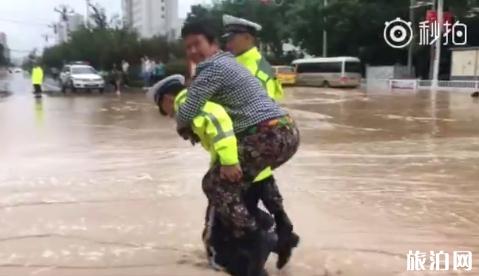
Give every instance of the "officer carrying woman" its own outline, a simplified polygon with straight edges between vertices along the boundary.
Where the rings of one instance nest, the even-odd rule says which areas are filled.
[[[208,24],[199,22],[187,24],[183,27],[182,32],[188,58],[197,64],[196,74],[186,94],[186,98],[176,113],[178,133],[186,139],[190,139],[192,121],[201,114],[203,106],[209,101],[219,104],[226,110],[233,122],[233,131],[238,141],[238,162],[233,164],[222,164],[218,162],[213,164],[203,179],[202,184],[203,190],[221,222],[230,229],[233,236],[248,252],[250,261],[246,275],[251,276],[265,275],[264,264],[270,251],[266,230],[259,226],[257,218],[249,210],[244,196],[252,184],[257,175],[267,168],[276,168],[291,158],[297,151],[299,144],[299,132],[292,117],[269,97],[264,87],[246,68],[238,63],[233,55],[220,50],[214,33]],[[292,248],[297,245],[297,241],[285,241],[284,245],[278,245],[278,249],[283,249],[288,259]]]

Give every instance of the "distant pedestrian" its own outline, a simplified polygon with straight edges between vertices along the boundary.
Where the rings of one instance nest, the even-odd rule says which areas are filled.
[[[129,84],[129,69],[130,65],[126,60],[122,60],[121,66],[122,70],[123,82],[124,86],[126,86],[126,88]]]
[[[156,62],[154,59],[151,59],[150,62],[150,72],[149,87],[153,86],[155,83],[156,78],[155,74]]]
[[[115,92],[118,96],[119,95],[121,94],[120,87],[121,87],[122,73],[119,69],[116,64],[113,64],[112,70],[110,76],[110,82],[114,87]]]
[[[153,83],[155,83],[161,80],[165,77],[166,73],[165,66],[161,60],[158,60],[155,65],[153,71]]]
[[[159,80],[163,79],[166,75],[166,67],[164,63],[160,60],[159,61],[157,65],[157,75],[159,76]]]
[[[54,67],[52,69],[51,67],[51,72],[53,80],[58,81],[59,79],[60,74],[60,70],[58,68]]]
[[[44,73],[43,70],[39,64],[35,64],[35,65],[32,70],[31,78],[34,89],[34,92],[35,96],[41,96],[42,90],[42,85],[44,77]]]
[[[144,83],[144,87],[142,88],[147,89],[149,86],[150,88],[150,82],[151,74],[152,70],[151,63],[150,59],[146,56],[142,59],[142,71]]]

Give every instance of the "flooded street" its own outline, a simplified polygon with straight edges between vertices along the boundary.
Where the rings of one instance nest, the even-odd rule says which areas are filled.
[[[17,73],[8,81],[12,94],[0,99],[0,276],[84,276],[223,275],[207,269],[201,237],[206,201],[199,184],[208,166],[209,154],[177,137],[173,121],[163,118],[141,93],[117,95],[47,93],[41,101],[33,98],[29,82]],[[272,275],[344,276],[433,275],[479,275],[479,102],[462,93],[393,91],[364,93],[352,89],[286,88],[285,105],[298,122],[302,133],[302,145],[296,157],[276,172],[278,183],[285,198],[285,204],[302,239],[289,265],[280,273],[274,267],[276,256],[271,257],[267,267]],[[409,250],[449,252],[465,250],[474,253],[472,271],[418,272],[406,272],[406,261]]]

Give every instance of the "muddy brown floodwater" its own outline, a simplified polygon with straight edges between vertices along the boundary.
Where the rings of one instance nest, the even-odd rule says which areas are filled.
[[[121,95],[66,95],[51,92],[40,101],[33,100],[28,82],[20,74],[7,79],[12,95],[0,98],[0,276],[83,276],[222,275],[207,268],[200,239],[206,202],[199,185],[208,163],[208,154],[176,137],[173,122],[161,117],[140,93]],[[447,92],[400,92],[367,93],[354,90],[307,88],[287,88],[284,104],[299,123],[302,133],[302,145],[296,157],[276,172],[287,208],[302,239],[289,265],[280,273],[274,268],[275,256],[271,257],[267,267],[272,275],[296,276],[351,275],[369,276],[408,275],[479,275],[479,103],[466,94]],[[453,251],[465,250],[473,253],[473,271],[465,272],[451,270],[438,273],[429,271],[407,272],[406,261],[409,250],[426,252],[443,250],[452,256]]]

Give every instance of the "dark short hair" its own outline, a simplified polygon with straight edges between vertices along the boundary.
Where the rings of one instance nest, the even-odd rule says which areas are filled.
[[[174,83],[167,88],[168,90],[165,94],[169,95],[176,96],[183,90],[186,88],[183,84],[178,83]]]
[[[160,104],[163,98],[163,96],[167,95],[176,96],[184,89],[186,88],[184,85],[178,82],[177,82],[174,81],[168,84],[168,83],[163,86],[158,90],[157,91],[157,95],[161,95],[155,100],[157,103],[158,104]]]
[[[209,43],[213,43],[216,42],[216,33],[213,26],[212,22],[206,21],[199,21],[195,22],[185,23],[181,31],[181,35],[183,39],[187,36],[190,35],[203,35],[207,39]]]
[[[164,116],[168,115],[167,114],[161,107],[161,103],[165,95],[170,95],[174,97],[176,97],[180,92],[186,88],[184,85],[175,82],[169,85],[165,85],[161,90],[164,90],[163,93],[159,93],[162,95],[157,99],[154,100],[157,102],[157,103],[160,113]]]

